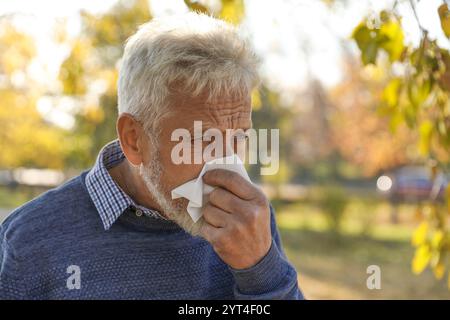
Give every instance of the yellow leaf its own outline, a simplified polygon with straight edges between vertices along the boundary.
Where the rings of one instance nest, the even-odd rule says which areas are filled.
[[[222,0],[222,9],[220,13],[220,18],[234,24],[239,24],[244,16],[244,4],[243,0]]]
[[[437,230],[434,234],[432,239],[431,242],[432,247],[435,248],[439,249],[441,246],[443,242],[444,236],[444,232],[441,230]]]
[[[251,94],[251,98],[253,110],[257,110],[261,108],[262,105],[260,93],[258,90],[259,89],[254,89]]]
[[[433,268],[433,272],[436,278],[440,280],[441,279],[442,279],[445,273],[445,265],[441,262],[440,262],[435,266]]]
[[[387,22],[382,24],[381,29],[380,27],[379,35],[381,43],[380,46],[388,53],[390,61],[394,61],[398,60],[401,56],[403,52],[404,48],[404,36],[402,28],[398,20],[391,19]]]
[[[446,3],[443,3],[438,9],[438,11],[440,19],[442,29],[444,33],[447,37],[450,37],[450,12],[448,7]]]
[[[419,247],[416,250],[412,263],[412,270],[415,274],[419,274],[425,269],[429,262],[431,257],[431,254],[428,246],[427,245],[423,245]]]
[[[193,11],[202,13],[207,14],[209,13],[209,11],[207,7],[199,2],[199,1],[184,0],[185,3],[189,9]]]
[[[401,84],[401,79],[397,78],[393,78],[388,84],[383,91],[383,99],[390,107],[394,107],[397,106],[398,102],[399,91]]]
[[[428,230],[428,223],[425,221],[424,221],[417,227],[413,234],[412,239],[412,244],[415,246],[420,246],[426,241]]]
[[[447,208],[449,215],[450,213],[450,182],[446,187],[446,193],[445,191],[446,196]]]
[[[418,146],[420,154],[424,155],[424,156],[429,154],[432,135],[434,127],[433,123],[429,120],[424,120],[421,124],[419,128],[420,137],[419,138],[419,146]]]

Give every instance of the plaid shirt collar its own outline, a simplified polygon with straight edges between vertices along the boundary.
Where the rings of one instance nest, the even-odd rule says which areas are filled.
[[[98,156],[95,164],[91,170],[86,174],[86,185],[90,196],[99,214],[104,226],[104,230],[108,230],[112,225],[126,209],[131,208],[138,217],[143,215],[154,218],[165,219],[157,211],[143,207],[134,202],[120,187],[111,177],[108,170],[117,165],[126,158],[120,146],[120,141],[117,139],[110,142],[103,147]]]

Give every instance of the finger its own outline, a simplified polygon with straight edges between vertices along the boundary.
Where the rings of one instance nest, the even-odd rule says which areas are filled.
[[[221,228],[217,228],[213,226],[206,222],[202,225],[200,232],[200,235],[206,240],[212,244],[213,242],[214,244],[216,240],[220,235]]]
[[[217,207],[210,203],[208,203],[202,208],[202,212],[204,220],[211,225],[217,228],[222,228],[226,226],[227,219],[229,215],[229,213]]]
[[[235,172],[229,170],[221,169],[214,169],[207,172],[203,175],[203,181],[207,184],[213,186],[218,186],[228,190],[237,196],[245,200],[251,200],[255,195],[256,191],[254,185],[241,176]]]
[[[209,202],[215,206],[227,212],[228,214],[231,213],[245,212],[248,206],[248,202],[240,198],[234,194],[229,191],[219,187],[213,190],[209,195]]]

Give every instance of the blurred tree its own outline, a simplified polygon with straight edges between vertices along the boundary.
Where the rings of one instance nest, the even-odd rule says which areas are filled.
[[[330,93],[330,98],[333,103],[333,108],[331,112],[331,127],[333,142],[342,157],[359,168],[364,176],[372,177],[380,173],[417,160],[417,153],[410,149],[415,137],[404,127],[396,128],[395,132],[391,131],[392,125],[389,120],[379,114],[379,102],[384,88],[388,79],[382,68],[375,66],[363,69],[350,55],[344,65],[345,78]]]
[[[291,108],[285,106],[281,103],[279,94],[271,90],[263,84],[258,90],[253,93],[253,101],[252,120],[254,129],[268,129],[268,135],[267,139],[269,150],[269,154],[273,160],[279,160],[279,165],[277,173],[272,175],[260,175],[261,163],[256,166],[250,167],[250,174],[257,179],[261,177],[262,182],[268,183],[274,186],[275,190],[274,199],[280,198],[281,186],[289,181],[292,175],[292,167],[289,160],[291,155],[290,151],[293,140],[287,137],[292,137],[292,121],[293,112]],[[271,137],[270,129],[279,129],[279,148],[277,150],[270,145]],[[274,154],[278,151],[278,155]]]
[[[330,126],[328,114],[331,106],[328,99],[328,95],[326,91],[317,79],[310,80],[306,90],[297,94],[294,99],[294,104],[292,107],[296,113],[294,118],[292,110],[289,121],[293,123],[292,135],[290,136],[292,151],[292,161],[297,164],[305,166],[314,165],[319,161],[328,158],[333,150],[333,146],[330,143]]]
[[[374,64],[384,68],[390,79],[383,92],[381,99],[380,111],[391,118],[391,125],[394,129],[404,124],[417,133],[419,150],[432,164],[430,175],[434,180],[439,170],[447,171],[450,152],[450,55],[449,51],[439,46],[436,40],[430,38],[428,31],[422,26],[416,11],[416,0],[407,1],[421,31],[421,40],[419,46],[405,45],[401,22],[401,17],[396,8],[399,1],[395,1],[393,9],[381,11],[377,17],[365,17],[354,30],[352,36],[361,52],[361,60],[365,65]],[[411,267],[415,273],[421,273],[427,266],[431,267],[437,279],[444,278],[446,271],[445,262],[450,251],[449,215],[450,211],[450,185],[447,189],[448,208],[441,210],[435,198],[431,194],[429,210],[420,212],[424,220],[415,232],[413,243],[417,248]],[[450,11],[445,1],[437,10],[441,21],[442,32],[448,37],[450,36]],[[448,272],[447,278],[450,289],[450,272]]]
[[[3,17],[0,21],[0,94],[1,98],[0,103],[0,150],[0,168],[13,168],[22,166],[48,168],[62,168],[64,164],[65,147],[61,142],[61,137],[64,133],[62,129],[56,127],[46,122],[35,106],[43,90],[40,85],[30,78],[27,71],[36,53],[36,49],[32,37],[18,30],[14,25],[11,19]]]
[[[82,168],[91,165],[101,147],[116,136],[115,122],[117,117],[117,83],[118,75],[117,64],[123,52],[123,45],[127,38],[135,32],[138,26],[150,20],[151,14],[146,0],[136,0],[132,1],[120,1],[104,14],[94,15],[81,11],[82,32],[78,38],[70,40],[71,52],[61,66],[59,78],[63,86],[63,94],[74,98],[82,102],[82,107],[75,115],[76,123],[73,131],[84,150],[74,149],[68,157],[68,165]],[[88,157],[80,157],[80,152],[87,151]]]

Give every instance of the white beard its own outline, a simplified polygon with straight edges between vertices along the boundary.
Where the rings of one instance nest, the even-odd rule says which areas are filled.
[[[149,161],[148,165],[140,164],[139,169],[139,174],[142,178],[150,194],[156,203],[159,205],[166,217],[176,223],[187,232],[194,236],[200,235],[201,228],[205,222],[203,218],[200,219],[195,223],[186,211],[188,200],[184,199],[171,200],[169,196],[171,192],[161,184],[161,176],[163,171],[160,163],[156,157],[154,157]]]

